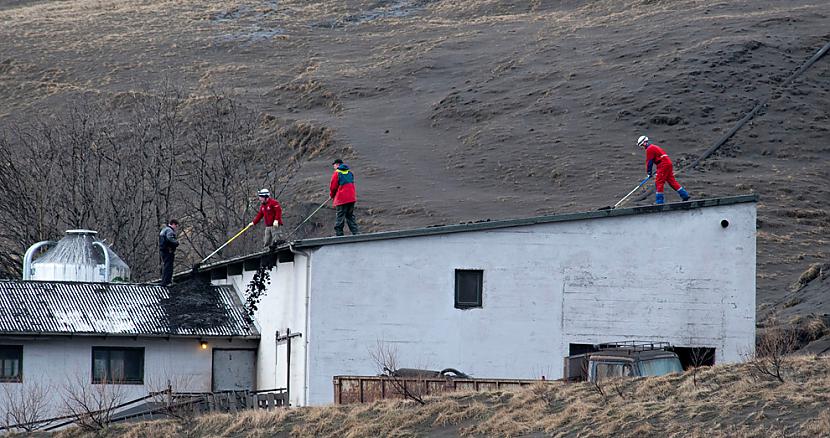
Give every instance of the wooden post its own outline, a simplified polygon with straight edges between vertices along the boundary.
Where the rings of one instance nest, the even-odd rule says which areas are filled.
[[[290,328],[285,330],[285,335],[281,336],[277,333],[277,342],[283,341],[287,341],[286,348],[287,346],[286,355],[286,388],[285,405],[286,407],[290,406],[291,382],[291,342],[292,338],[302,336],[302,333],[292,333]]]
[[[291,367],[291,333],[290,328],[286,330],[287,347],[286,360],[286,393],[290,395],[291,381],[291,373],[290,375]],[[289,403],[287,400],[286,407]]]

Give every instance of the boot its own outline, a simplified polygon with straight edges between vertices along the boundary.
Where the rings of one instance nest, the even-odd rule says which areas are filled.
[[[660,205],[660,204],[664,204],[664,194],[662,193],[656,193],[655,204]]]
[[[678,195],[681,197],[684,202],[689,200],[690,196],[686,190],[682,187],[680,187],[677,191]]]

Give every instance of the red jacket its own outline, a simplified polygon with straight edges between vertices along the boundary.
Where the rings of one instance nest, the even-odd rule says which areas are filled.
[[[646,161],[647,173],[651,175],[653,164],[657,164],[659,168],[660,164],[670,164],[671,161],[665,151],[659,146],[654,144],[650,144],[646,149]]]
[[[282,216],[282,210],[278,201],[270,197],[263,203],[261,203],[259,211],[253,220],[255,226],[264,216],[265,220],[265,227],[272,227],[275,220],[281,225],[283,225]]]
[[[333,173],[330,184],[330,197],[334,199],[334,206],[337,206],[356,202],[356,191],[354,181],[354,175],[346,164],[342,164]]]

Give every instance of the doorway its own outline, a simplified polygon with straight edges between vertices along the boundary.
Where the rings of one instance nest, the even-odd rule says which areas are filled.
[[[216,392],[221,391],[254,390],[256,382],[256,350],[252,349],[213,349],[212,380],[212,391]]]

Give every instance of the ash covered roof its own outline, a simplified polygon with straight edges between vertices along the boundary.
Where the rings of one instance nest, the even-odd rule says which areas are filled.
[[[0,335],[88,335],[165,337],[170,336],[201,337],[236,337],[259,338],[259,333],[248,317],[235,291],[229,286],[221,286],[178,289],[145,284],[90,283],[25,281],[0,281]]]

